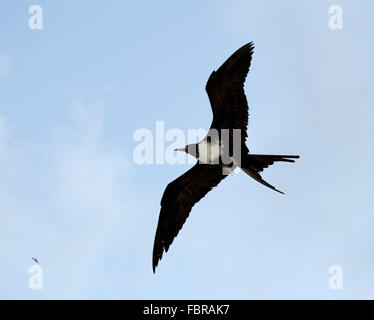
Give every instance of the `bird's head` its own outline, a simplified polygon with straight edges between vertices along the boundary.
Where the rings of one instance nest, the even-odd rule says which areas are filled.
[[[198,156],[198,145],[196,144],[191,144],[187,145],[183,148],[178,148],[174,150],[176,151],[182,151],[195,157],[196,159]]]

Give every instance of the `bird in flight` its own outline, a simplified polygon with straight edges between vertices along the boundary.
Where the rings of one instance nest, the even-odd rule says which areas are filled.
[[[39,264],[38,260],[34,257],[32,257],[32,260],[38,264]]]
[[[216,186],[236,168],[238,167],[255,180],[269,188],[283,194],[283,192],[277,189],[262,178],[260,173],[266,168],[276,162],[293,162],[299,155],[266,155],[250,153],[245,142],[247,136],[248,114],[248,105],[244,90],[244,83],[250,67],[254,46],[252,42],[243,46],[230,56],[217,71],[213,71],[206,84],[206,91],[208,95],[213,113],[213,119],[208,134],[198,144],[190,144],[183,148],[175,150],[185,152],[195,157],[198,161],[192,168],[175,180],[168,184],[161,199],[161,208],[154,242],[152,263],[154,272],[163,255],[167,251],[188,217],[192,207],[204,197],[212,188]]]

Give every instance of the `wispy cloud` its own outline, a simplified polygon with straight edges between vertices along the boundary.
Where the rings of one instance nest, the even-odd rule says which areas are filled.
[[[11,60],[9,57],[1,53],[0,54],[0,80],[6,79],[10,70]]]
[[[69,123],[61,125],[46,142],[34,141],[21,141],[11,134],[11,125],[4,116],[0,117],[0,255],[6,258],[0,267],[1,271],[11,275],[1,285],[0,296],[7,298],[12,297],[13,289],[19,298],[21,293],[27,298],[32,292],[27,287],[27,270],[33,256],[37,256],[45,271],[45,288],[41,294],[45,297],[75,298],[86,297],[91,286],[100,286],[106,275],[103,269],[103,259],[119,245],[124,252],[135,230],[131,225],[131,219],[136,203],[135,198],[132,194],[128,179],[129,165],[122,150],[106,143],[103,138],[103,101],[89,102],[82,100],[73,102],[72,115]]]

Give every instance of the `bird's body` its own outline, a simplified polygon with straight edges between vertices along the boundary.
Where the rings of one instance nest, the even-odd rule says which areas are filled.
[[[252,43],[248,43],[235,52],[217,71],[213,71],[208,80],[206,88],[213,112],[213,120],[207,136],[197,144],[191,144],[176,150],[185,152],[193,156],[198,160],[197,164],[167,186],[161,200],[161,209],[155,237],[153,252],[153,272],[162,256],[164,251],[168,251],[171,244],[186,220],[193,206],[238,166],[247,174],[260,183],[278,192],[283,193],[262,179],[260,172],[277,161],[292,162],[300,156],[288,155],[266,155],[250,154],[245,142],[247,136],[248,108],[246,97],[244,93],[244,82],[250,66],[254,47]]]
[[[221,154],[221,146],[219,142],[220,141],[207,141],[207,139],[205,139],[201,141],[197,144],[198,155],[197,159],[202,163],[209,164],[218,164]]]

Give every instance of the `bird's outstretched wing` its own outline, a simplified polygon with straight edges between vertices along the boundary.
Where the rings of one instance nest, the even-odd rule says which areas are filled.
[[[168,185],[165,190],[161,202],[161,209],[155,239],[153,251],[153,272],[161,259],[164,251],[167,252],[174,239],[188,217],[192,207],[210,191],[214,187],[218,185],[220,181],[224,179],[227,175],[223,174],[222,165],[217,165],[201,164],[197,163],[196,165]]]
[[[248,106],[246,97],[244,91],[244,83],[251,64],[252,55],[254,46],[252,42],[243,46],[230,56],[217,71],[213,71],[208,80],[206,85],[206,89],[211,105],[213,113],[213,120],[210,128],[221,129],[241,129],[241,134],[243,142],[247,136],[246,132],[248,123]]]

